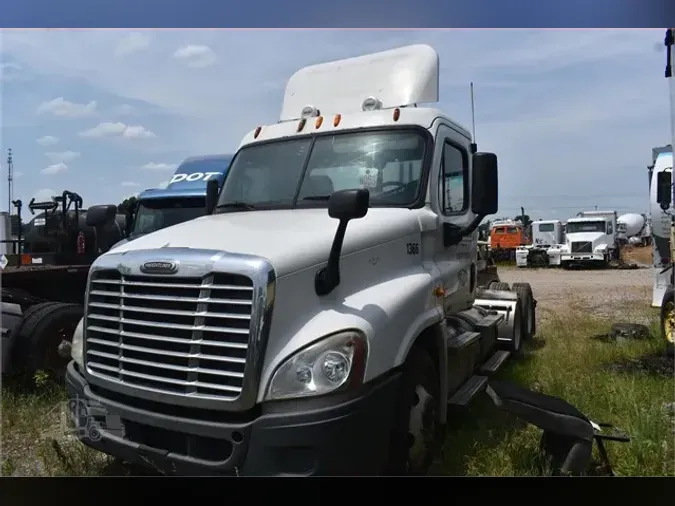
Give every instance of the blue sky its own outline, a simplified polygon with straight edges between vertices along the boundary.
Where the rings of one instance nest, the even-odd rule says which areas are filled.
[[[500,161],[500,215],[514,215],[521,204],[533,218],[566,218],[586,207],[610,207],[622,212],[648,210],[646,166],[651,162],[651,147],[669,142],[668,87],[663,76],[665,57],[661,48],[664,30],[451,30],[425,31],[155,30],[151,31],[101,30],[96,31],[6,30],[0,35],[1,95],[0,209],[6,208],[6,149],[14,151],[15,195],[25,201],[71,189],[83,196],[85,206],[118,202],[124,197],[167,180],[176,164],[187,156],[235,151],[243,135],[256,125],[277,122],[286,78],[305,65],[421,42],[430,44],[441,55],[440,109],[470,128],[469,81],[475,82],[478,148],[496,152]]]

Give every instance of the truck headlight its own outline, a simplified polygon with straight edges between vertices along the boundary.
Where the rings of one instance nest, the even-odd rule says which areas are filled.
[[[365,336],[356,331],[344,331],[326,337],[299,351],[282,362],[273,374],[268,386],[265,400],[274,400],[321,395],[363,384],[367,354],[367,342]]]
[[[84,317],[79,322],[76,328],[72,337],[71,350],[71,357],[79,366],[84,367],[83,344],[83,327]]]

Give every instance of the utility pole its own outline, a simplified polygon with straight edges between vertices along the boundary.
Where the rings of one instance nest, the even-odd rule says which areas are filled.
[[[13,165],[12,150],[10,147],[8,150],[7,164],[8,168],[8,174],[7,178],[8,184],[8,213],[11,215],[13,195]]]

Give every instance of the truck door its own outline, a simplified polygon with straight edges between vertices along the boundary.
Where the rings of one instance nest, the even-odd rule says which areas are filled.
[[[430,185],[432,207],[440,218],[441,224],[445,222],[462,227],[468,224],[473,216],[470,212],[470,166],[469,139],[447,126],[443,125],[438,128],[434,161],[435,170],[431,172]],[[443,229],[441,225],[437,238],[436,262],[445,292],[443,304],[446,315],[470,307],[472,303],[472,294],[475,288],[477,274],[476,269],[477,231],[465,238],[458,245],[444,246]]]

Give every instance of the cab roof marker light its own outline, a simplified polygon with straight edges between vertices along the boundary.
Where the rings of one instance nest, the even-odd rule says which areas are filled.
[[[320,128],[323,122],[323,116],[318,116],[315,123],[315,128],[318,129]]]
[[[395,108],[393,112],[393,121],[396,122],[399,120],[400,114],[401,112],[399,108]]]
[[[305,120],[304,118],[299,121],[296,132],[298,132],[298,133],[302,131],[306,123],[306,118]]]
[[[362,111],[370,111],[379,110],[382,106],[381,101],[375,97],[371,96],[363,100],[362,107]]]
[[[336,114],[334,117],[333,122],[333,126],[336,127],[338,126],[341,120],[341,114]]]
[[[320,112],[316,107],[309,105],[303,108],[301,112],[301,118],[307,118],[316,117],[320,116]]]
[[[255,129],[254,134],[254,139],[257,139],[261,132],[262,128],[263,127],[259,126]]]

